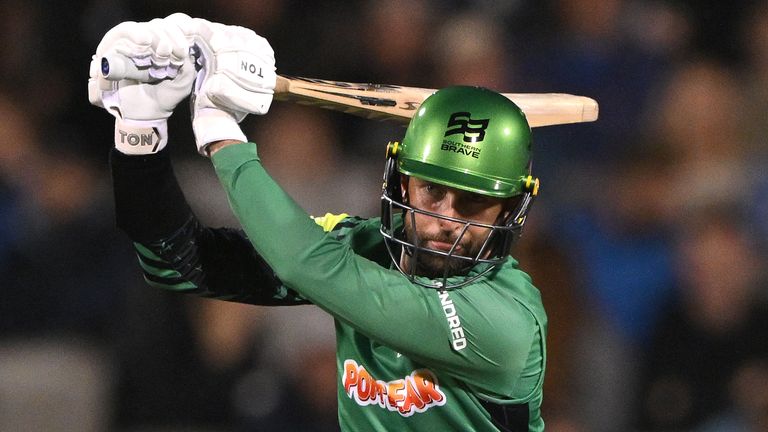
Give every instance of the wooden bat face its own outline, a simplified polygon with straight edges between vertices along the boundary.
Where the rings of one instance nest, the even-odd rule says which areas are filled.
[[[275,91],[276,100],[289,101],[347,113],[371,119],[392,120],[402,124],[407,124],[423,101],[436,90],[432,89],[381,84],[371,84],[335,81],[311,78],[284,76],[278,75]],[[525,113],[531,127],[594,121],[598,115],[598,103],[588,97],[556,93],[504,93],[505,96],[517,104]]]
[[[275,100],[289,101],[343,112],[371,119],[386,120],[392,120],[406,125],[425,98],[434,93],[435,89],[429,89],[382,84],[370,84],[335,81],[311,78],[284,76],[278,76],[275,92]]]

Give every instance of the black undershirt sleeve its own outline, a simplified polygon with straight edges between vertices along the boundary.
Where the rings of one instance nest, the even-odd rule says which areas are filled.
[[[112,148],[110,156],[110,164],[112,172],[117,227],[123,230],[133,241],[142,243],[156,240],[175,232],[193,215],[176,179],[168,153],[164,151],[151,155],[128,156]]]

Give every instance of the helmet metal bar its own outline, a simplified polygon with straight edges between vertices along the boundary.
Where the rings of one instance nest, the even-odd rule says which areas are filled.
[[[412,279],[415,277],[415,273],[416,267],[415,263],[418,262],[418,258],[421,248],[419,247],[414,247],[412,254],[412,262],[410,266],[411,277]],[[411,219],[412,226],[415,227],[416,225],[415,212],[412,208],[408,212]],[[414,237],[414,245],[420,245],[420,239],[416,230],[414,228],[413,232]]]
[[[485,253],[495,232],[512,232],[520,228],[514,224],[502,225],[493,225],[468,221],[414,208],[408,205],[393,200],[384,193],[382,199],[388,208],[386,224],[381,225],[380,232],[385,239],[385,245],[395,268],[412,282],[427,288],[442,290],[451,290],[462,287],[473,282],[492,271],[495,267],[506,260],[506,254],[495,258],[481,258]],[[407,212],[412,224],[416,225],[415,213],[418,213],[463,224],[461,233],[448,252],[426,248],[422,248],[397,237],[395,233],[394,213],[395,207]],[[417,266],[413,265],[406,271],[400,263],[402,253],[409,254],[415,263],[420,253],[427,253],[466,261],[475,264],[482,263],[489,264],[489,267],[483,270],[476,275],[466,278],[460,282],[449,285],[447,270],[439,280],[419,281],[415,272]],[[478,254],[473,257],[454,254],[456,247],[466,231],[473,225],[490,230],[489,231]],[[521,202],[520,209],[513,214],[512,222],[527,214],[527,207],[531,200],[530,194],[526,194],[525,199]],[[396,252],[393,248],[394,243],[401,247],[401,255],[396,257]]]
[[[404,204],[396,202],[387,197],[383,197],[388,203],[390,207],[389,226],[386,230],[383,226],[380,231],[384,237],[409,249],[419,249],[432,254],[475,262],[489,263],[493,264],[503,260],[484,258],[479,258],[482,254],[483,250],[474,257],[452,254],[457,243],[448,251],[443,251],[426,248],[415,248],[413,244],[397,238],[394,234],[394,218],[392,208],[395,206],[408,212],[412,223],[415,227],[415,214],[418,213],[461,223],[465,226],[457,242],[470,226],[477,226],[483,228],[489,229],[490,231],[484,243],[484,246],[488,244],[493,231],[513,231],[516,227],[484,224],[454,218],[414,208]]]
[[[486,250],[486,247],[489,245],[491,237],[494,232],[493,228],[489,230],[487,235],[475,259],[477,261],[481,259],[480,257],[485,254]]]

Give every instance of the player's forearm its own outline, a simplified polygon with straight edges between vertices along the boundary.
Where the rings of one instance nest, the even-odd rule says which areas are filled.
[[[243,143],[242,141],[232,140],[223,140],[219,141],[216,141],[207,146],[206,149],[208,156],[212,157],[213,155],[221,149],[229,146]]]
[[[174,174],[169,155],[164,151],[153,155],[137,156],[128,156],[113,149],[110,155],[110,162],[112,174],[117,226],[128,234],[133,241],[148,242],[168,236],[182,227],[193,214],[188,205]]]
[[[133,240],[145,278],[150,285],[163,289],[251,304],[280,305],[307,303],[284,288],[272,271],[255,252],[248,241],[236,230],[206,228],[199,223],[190,209],[174,175],[169,157],[163,153],[145,156],[127,156],[114,151],[111,158],[117,225]]]
[[[318,242],[324,237],[324,232],[265,172],[256,153],[255,145],[251,143],[238,143],[222,148],[212,156],[218,175],[228,194],[232,208],[252,242],[256,245],[258,251],[282,279],[294,270],[298,271],[300,266],[296,258],[305,251],[306,245]]]
[[[201,226],[196,219],[192,218],[181,228],[171,235],[148,243],[134,243],[145,278],[150,285],[163,289],[197,295],[203,297],[257,305],[285,305],[304,304],[308,302],[283,286],[272,270],[256,252],[240,231],[226,228],[215,229]]]

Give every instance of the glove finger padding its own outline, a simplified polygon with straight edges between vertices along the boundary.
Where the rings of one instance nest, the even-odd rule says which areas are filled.
[[[244,90],[243,86],[230,76],[225,74],[218,74],[208,79],[208,84],[205,89],[207,97],[216,105],[231,110],[243,110],[246,112],[240,111],[244,118],[245,112],[260,115],[266,114],[270,108],[273,97],[273,90],[266,91]]]
[[[149,30],[148,23],[140,23],[131,21],[127,21],[119,24],[108,31],[102,39],[96,49],[96,56],[101,56],[105,53],[114,49],[118,44],[127,50],[121,54],[149,55],[151,50],[153,35]]]
[[[237,111],[261,115],[267,112],[271,103],[276,80],[276,74],[274,52],[266,39],[243,27],[229,26],[226,32],[216,33],[210,43],[216,57],[216,68],[211,79],[211,85],[205,89],[208,97],[217,105]]]
[[[154,19],[148,23],[153,34],[153,52],[149,72],[150,77],[160,80],[168,78],[172,79],[177,76],[181,68],[189,58],[189,49],[190,45],[181,29],[176,23],[168,21],[164,19]]]

